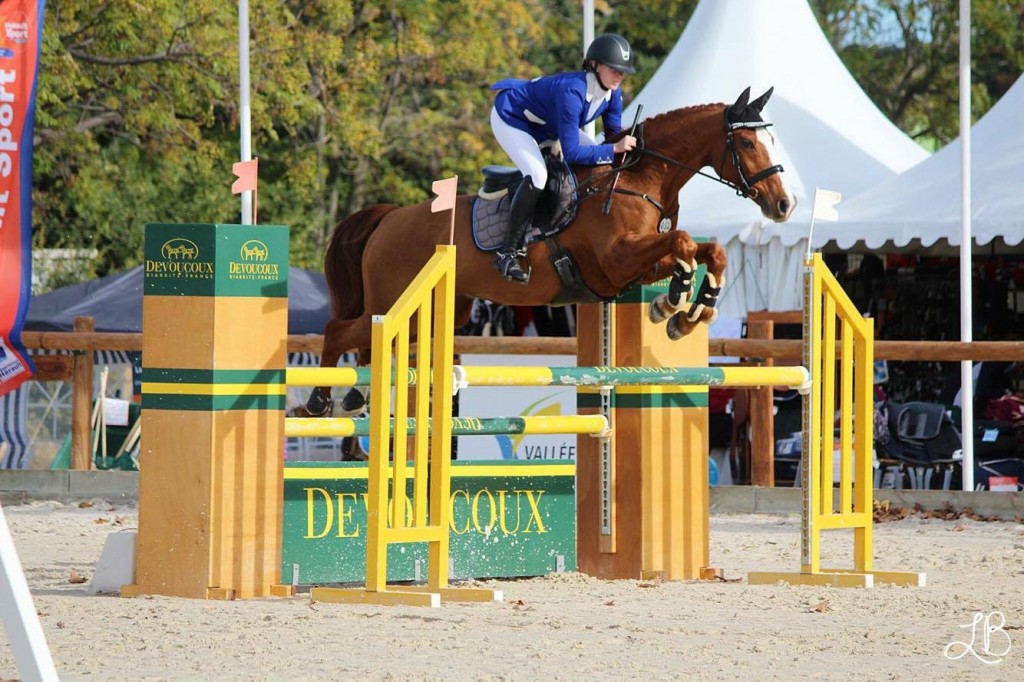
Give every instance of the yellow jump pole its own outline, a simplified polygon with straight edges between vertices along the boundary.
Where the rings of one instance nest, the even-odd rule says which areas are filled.
[[[501,590],[449,587],[450,510],[454,311],[456,247],[443,244],[386,315],[375,315],[373,321],[370,424],[371,434],[368,480],[366,582],[365,589],[317,587],[311,591],[312,600],[327,602],[439,606],[442,601],[502,601]],[[428,580],[424,586],[387,585],[387,555],[389,545],[424,541],[428,546]],[[417,420],[426,420],[429,405],[431,425],[429,439],[424,437],[428,429],[415,431],[412,468],[413,500],[413,519],[406,519],[406,481],[410,479],[407,461],[408,441],[411,436],[408,393],[414,379],[418,379],[413,403]],[[411,372],[409,364],[411,333],[414,316],[418,343],[417,372]]]

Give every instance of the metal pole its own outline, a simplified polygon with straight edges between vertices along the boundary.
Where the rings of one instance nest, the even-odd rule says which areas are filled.
[[[251,142],[250,69],[249,30],[249,0],[239,0],[239,84],[240,88],[239,101],[240,131],[240,161],[248,161],[252,159]],[[253,225],[253,191],[241,192],[241,222],[245,225]]]
[[[960,0],[959,55],[959,103],[961,154],[961,216],[962,228],[960,250],[960,329],[962,342],[972,342],[972,252],[970,135],[971,127],[971,69],[970,65],[971,55],[970,30],[971,19],[970,0]],[[973,372],[972,361],[961,361],[961,377],[962,489],[967,491],[974,490],[973,411]]]
[[[593,41],[595,36],[594,7],[594,0],[584,0],[583,7],[583,54],[585,55],[588,48]],[[584,125],[584,130],[591,138],[595,137],[596,131],[596,123],[592,122]]]

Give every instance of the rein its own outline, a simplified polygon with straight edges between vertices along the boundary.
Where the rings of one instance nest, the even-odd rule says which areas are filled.
[[[722,178],[720,173],[716,175],[708,173],[699,168],[695,168],[647,147],[644,138],[640,136],[638,148],[627,154],[622,163],[605,171],[593,174],[580,185],[585,185],[579,199],[580,203],[587,198],[602,191],[603,187],[596,186],[596,181],[607,175],[612,175],[616,180],[619,173],[638,164],[644,155],[652,157],[710,179],[726,186],[735,191],[738,196],[755,199],[759,196],[759,192],[754,185],[764,179],[784,170],[783,165],[777,164],[766,168],[748,177],[742,166],[735,144],[734,131],[741,129],[754,129],[771,127],[771,123],[758,121],[730,123],[726,120],[726,147],[719,167],[724,168],[727,154],[731,157],[740,179],[740,184]],[[614,183],[608,190],[609,195],[616,193],[639,197],[649,202],[659,210],[662,224],[676,215],[679,210],[678,206],[671,214],[667,214],[663,205],[651,195],[626,188],[618,188]]]

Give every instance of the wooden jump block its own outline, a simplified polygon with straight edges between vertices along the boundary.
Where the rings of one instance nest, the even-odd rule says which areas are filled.
[[[142,440],[139,482],[139,526],[134,585],[122,590],[123,595],[150,594],[202,599],[240,599],[272,596],[280,591],[283,489],[283,459],[287,318],[288,228],[282,226],[190,225],[146,225],[143,313]]]
[[[709,476],[707,422],[708,385],[658,385],[656,376],[647,385],[579,386],[577,396],[578,414],[592,414],[602,409],[602,401],[609,402],[611,434],[608,451],[599,439],[579,439],[577,462],[577,551],[579,571],[603,579],[680,580],[717,579],[722,571],[709,567]],[[603,320],[602,304],[580,305],[577,320],[578,365],[582,368],[594,367],[614,375],[614,368],[689,368],[695,374],[708,365],[707,327],[702,324],[687,337],[674,342],[667,336],[665,326],[648,321],[649,302],[662,291],[658,286],[636,287],[609,308],[610,320]],[[610,327],[608,344],[601,342]],[[611,357],[604,357],[607,346]]]

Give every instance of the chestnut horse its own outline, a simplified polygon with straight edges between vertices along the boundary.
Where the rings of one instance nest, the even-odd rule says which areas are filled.
[[[493,255],[477,249],[471,231],[472,194],[457,197],[454,240],[457,247],[455,319],[458,327],[468,322],[474,298],[525,306],[613,299],[630,286],[674,276],[669,291],[651,305],[652,321],[669,320],[667,330],[672,339],[688,334],[698,323],[714,321],[716,297],[725,282],[726,253],[719,243],[696,243],[685,230],[671,228],[678,212],[678,193],[697,172],[724,183],[758,204],[764,216],[778,223],[787,220],[796,204],[772,158],[773,141],[760,114],[772,90],[751,102],[748,87],[732,105],[708,104],[675,110],[646,120],[635,151],[619,167],[574,168],[581,199],[575,220],[556,236],[563,249],[570,252],[583,286],[567,290],[551,262],[551,241],[540,241],[528,246],[528,258],[535,266],[527,285],[506,281],[492,266]],[[413,206],[375,205],[355,213],[334,227],[325,258],[325,273],[331,296],[333,318],[325,327],[321,366],[334,367],[342,354],[357,349],[361,366],[370,363],[371,316],[388,310],[435,251],[436,245],[449,242],[450,214],[431,212],[430,200]],[[329,386],[313,390],[304,410],[311,415],[324,415],[331,407]],[[706,265],[707,275],[687,311],[691,277],[698,264]],[[343,404],[346,414],[360,409],[363,395],[353,389]],[[609,211],[604,207],[611,196],[615,197]],[[718,177],[701,171],[710,166]]]

